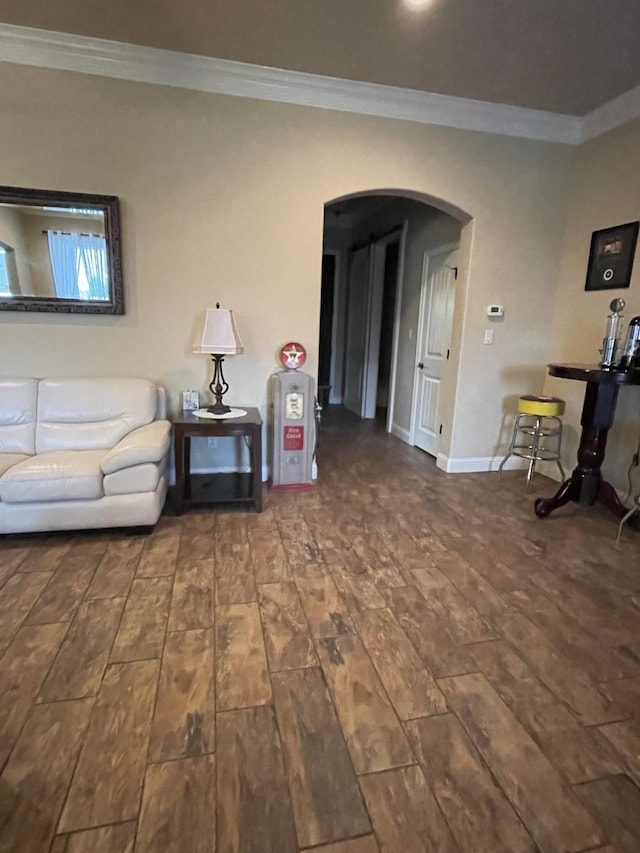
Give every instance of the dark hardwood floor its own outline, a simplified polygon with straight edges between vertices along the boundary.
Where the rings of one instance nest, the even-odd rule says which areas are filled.
[[[0,853],[55,853],[372,853],[565,851],[640,852],[640,535],[626,529],[620,548],[615,545],[617,522],[602,509],[569,505],[543,521],[533,515],[534,497],[553,494],[557,484],[538,475],[525,495],[523,473],[448,475],[438,470],[430,457],[383,433],[376,423],[358,424],[331,411],[323,424],[319,446],[320,481],[312,493],[267,494],[264,513],[193,509],[181,517],[163,516],[150,536],[117,531],[0,537]]]

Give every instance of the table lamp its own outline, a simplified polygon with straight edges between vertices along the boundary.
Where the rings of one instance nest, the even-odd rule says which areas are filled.
[[[220,416],[231,412],[231,408],[222,402],[223,395],[230,389],[223,375],[222,365],[225,355],[244,353],[244,348],[238,334],[231,310],[221,309],[218,302],[215,309],[207,309],[202,331],[194,343],[193,353],[207,353],[211,354],[214,366],[213,379],[209,386],[216,402],[206,410],[211,414]]]

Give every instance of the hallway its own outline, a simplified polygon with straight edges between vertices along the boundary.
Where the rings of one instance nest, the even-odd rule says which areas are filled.
[[[264,513],[191,510],[181,517],[163,516],[151,536],[113,532],[0,538],[0,841],[0,853],[299,853],[381,853],[587,851],[638,853],[640,845],[640,536],[626,529],[620,549],[615,547],[616,521],[603,510],[570,505],[543,522],[533,515],[533,498],[555,492],[556,484],[540,476],[525,496],[523,473],[447,475],[423,452],[330,407],[322,422],[318,454],[320,479],[313,492],[267,494]]]

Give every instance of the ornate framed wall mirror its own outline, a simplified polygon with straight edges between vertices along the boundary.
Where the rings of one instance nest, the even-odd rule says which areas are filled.
[[[118,198],[113,196],[0,186],[0,310],[95,314],[124,314],[124,303],[119,208]]]

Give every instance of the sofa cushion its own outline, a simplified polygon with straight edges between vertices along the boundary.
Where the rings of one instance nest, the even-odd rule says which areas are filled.
[[[35,446],[37,454],[54,451],[111,449],[130,431],[154,421],[157,405],[157,389],[153,383],[145,379],[125,378],[103,378],[91,379],[41,379],[38,394],[38,415],[36,429]]]
[[[30,456],[26,454],[10,453],[0,453],[0,477],[10,468],[17,464],[30,458]]]
[[[133,431],[126,436],[114,447],[106,453],[102,463],[102,469],[105,474],[109,474],[119,470],[149,462],[159,462],[166,457],[170,448],[170,436],[171,425],[168,421],[158,420]]]
[[[147,463],[120,470],[105,476],[103,482],[104,495],[111,496],[155,491],[162,475],[162,466],[154,463]]]
[[[37,407],[36,403],[38,386],[37,380],[29,378],[0,379],[0,453],[16,453],[33,455],[35,451],[35,427]]]
[[[39,454],[16,464],[0,478],[0,501],[8,503],[17,503],[58,500],[67,501],[85,499],[98,499],[104,495],[101,463],[105,451],[97,450],[86,451],[63,451]]]

